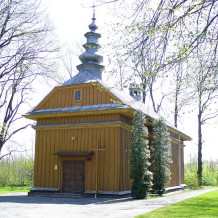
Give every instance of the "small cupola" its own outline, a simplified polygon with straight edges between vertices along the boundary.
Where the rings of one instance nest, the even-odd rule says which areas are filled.
[[[138,85],[135,83],[131,83],[129,86],[129,92],[130,96],[134,98],[135,100],[140,101],[142,97],[141,90],[139,86],[140,85]]]

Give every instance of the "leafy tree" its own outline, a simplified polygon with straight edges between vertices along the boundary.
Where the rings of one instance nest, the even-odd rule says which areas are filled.
[[[217,12],[218,2],[214,0],[210,1],[194,0],[186,1],[180,0],[176,1],[164,0],[153,1],[149,0],[136,0],[132,1],[122,0],[98,0],[99,4],[108,3],[114,3],[115,11],[114,15],[117,19],[111,29],[118,40],[112,43],[116,51],[120,51],[120,55],[123,59],[123,67],[127,66],[125,73],[125,77],[130,79],[129,83],[132,83],[134,79],[138,80],[143,94],[143,102],[146,98],[151,102],[155,112],[160,112],[168,102],[166,97],[171,94],[171,101],[175,103],[170,111],[174,112],[173,116],[176,127],[181,110],[186,104],[184,104],[184,96],[189,96],[189,92],[184,95],[182,90],[186,90],[180,85],[189,83],[188,77],[186,77],[186,67],[187,61],[193,61],[191,56],[200,48],[209,46],[211,50],[210,57],[211,60],[216,57],[217,43]],[[168,89],[170,80],[176,81],[176,85],[173,92]],[[176,72],[179,64],[181,71],[180,75]],[[129,71],[130,65],[133,70]],[[211,46],[211,42],[216,42]],[[127,77],[126,74],[132,74]]]
[[[150,156],[150,152],[148,146],[148,140],[145,139],[148,133],[148,131],[144,124],[145,120],[145,118],[142,112],[140,111],[136,111],[132,123],[131,141],[132,139],[131,148],[131,152],[130,161],[131,169],[130,176],[132,184],[131,185],[131,192],[133,197],[139,199],[143,199],[148,196],[148,193],[150,189],[151,185],[152,174],[149,170],[148,168],[150,164],[149,161]]]
[[[153,145],[151,149],[152,168],[153,176],[153,188],[154,192],[161,196],[161,195],[165,193],[165,185],[169,182],[170,178],[170,169],[169,167],[172,162],[171,145],[170,138],[169,134],[167,130],[167,127],[162,117],[160,119],[155,121],[154,123],[153,130],[154,138]]]
[[[155,1],[147,0],[98,0],[100,4],[113,2],[118,11],[115,26],[119,28],[112,28],[114,33],[117,29],[116,36],[120,36],[114,46],[118,48],[123,55],[123,60],[128,61],[128,66],[132,66],[134,70],[130,72],[130,84],[132,79],[138,79],[140,85],[143,92],[143,100],[148,99],[151,103],[155,112],[172,112],[169,115],[173,117],[175,126],[178,127],[178,119],[181,118],[181,112],[191,106],[197,106],[192,104],[194,100],[197,105],[198,144],[198,175],[199,185],[201,185],[202,175],[202,146],[203,142],[202,125],[206,122],[217,117],[216,101],[217,95],[217,58],[217,50],[218,46],[217,33],[217,26],[218,16],[217,11],[218,5],[218,1],[214,0],[209,1],[195,0],[180,0],[176,1],[166,0],[159,0]],[[163,111],[165,107],[168,111]]]
[[[58,49],[55,43],[52,32],[52,27],[45,13],[41,8],[39,0],[0,0],[0,51],[1,55],[0,60],[0,159],[1,157],[1,151],[3,147],[15,134],[29,126],[29,124],[20,122],[23,106],[29,103],[32,88],[32,83],[41,77],[44,79],[47,78],[55,78],[54,69],[54,64],[52,60],[55,58],[55,53]]]
[[[217,69],[218,57],[213,58],[215,59],[210,59],[211,55],[210,56],[211,49],[207,46],[204,50],[198,49],[197,53],[193,55],[193,62],[190,66],[190,79],[191,79],[194,92],[193,97],[196,101],[195,103],[197,107],[198,133],[198,168],[197,172],[198,178],[198,185],[200,186],[202,185],[203,169],[202,157],[203,135],[203,130],[202,128],[204,124],[217,117],[218,117],[218,113],[216,103],[217,105],[218,93],[218,76]]]

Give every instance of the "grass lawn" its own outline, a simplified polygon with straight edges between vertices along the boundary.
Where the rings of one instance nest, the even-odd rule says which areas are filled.
[[[30,187],[28,186],[2,186],[4,187],[0,186],[0,194],[2,194],[14,192],[28,192]]]
[[[136,216],[135,218],[175,218],[179,217],[184,218],[218,218],[218,190],[210,192],[209,192],[180,202],[172,205],[157,209],[151,212],[147,213],[143,215]]]

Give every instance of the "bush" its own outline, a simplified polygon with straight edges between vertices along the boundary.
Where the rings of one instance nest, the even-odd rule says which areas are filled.
[[[161,196],[165,193],[165,185],[169,182],[170,178],[170,174],[171,174],[169,166],[172,162],[171,143],[171,141],[169,133],[167,129],[167,126],[165,122],[161,117],[160,119],[155,121],[153,126],[154,138],[151,150],[152,165],[151,166],[153,174],[153,186],[152,188],[154,192]]]
[[[195,173],[189,172],[185,174],[185,184],[187,185],[189,189],[195,190],[199,188],[198,183],[197,175],[195,171]]]
[[[0,162],[0,186],[8,186],[12,185],[19,186],[26,186],[26,185],[30,186],[32,185],[33,177],[33,160],[32,158],[27,156],[25,158],[22,154],[22,156],[16,156],[14,157],[10,156],[3,158]]]
[[[204,161],[203,164],[203,173],[202,184],[205,186],[214,186],[218,185],[218,162],[212,161]]]
[[[148,146],[148,142],[149,141],[144,138],[148,135],[148,131],[144,124],[145,118],[142,112],[138,111],[136,111],[134,115],[131,135],[131,139],[132,141],[130,149],[131,151],[130,161],[131,169],[130,173],[131,183],[131,194],[134,198],[139,199],[143,199],[147,197],[151,186],[151,180],[152,174],[148,169],[149,164],[150,152]]]
[[[204,161],[203,164],[203,172],[202,185],[205,186],[217,186],[218,184],[218,161]],[[185,182],[189,189],[198,189],[197,170],[197,161],[193,158],[192,158],[189,163],[185,164]]]

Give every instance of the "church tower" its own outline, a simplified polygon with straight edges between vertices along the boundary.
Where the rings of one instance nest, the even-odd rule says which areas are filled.
[[[100,46],[97,41],[101,38],[101,34],[97,33],[96,31],[98,27],[95,23],[96,18],[95,17],[95,11],[94,9],[93,14],[92,22],[89,26],[90,31],[85,34],[84,36],[86,37],[87,41],[83,46],[85,48],[85,52],[79,56],[79,60],[80,59],[82,63],[81,64],[77,66],[78,74],[77,74],[69,80],[64,83],[63,82],[63,86],[76,84],[85,83],[92,81],[101,80],[102,78],[102,71],[103,71],[105,67],[103,65],[99,65],[103,62],[103,56],[97,53],[100,47]]]

